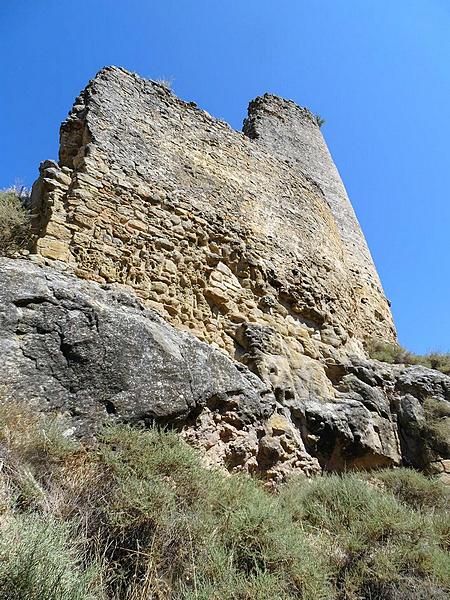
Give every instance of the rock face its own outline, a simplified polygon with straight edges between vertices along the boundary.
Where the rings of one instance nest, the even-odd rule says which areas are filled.
[[[270,389],[244,366],[188,333],[175,330],[153,311],[144,307],[134,296],[117,289],[102,289],[98,284],[84,281],[49,268],[41,268],[27,261],[0,259],[0,350],[2,358],[0,365],[0,400],[33,403],[38,410],[62,412],[71,416],[77,435],[90,435],[111,419],[131,423],[170,423],[184,429],[184,435],[199,443],[207,452],[209,462],[251,471],[267,471],[270,465],[273,477],[289,463],[289,467],[314,472],[320,469],[318,461],[306,453],[300,436],[290,421],[288,411],[276,401]],[[277,450],[269,450],[274,443]]]
[[[431,397],[442,403],[449,401],[449,378],[430,370],[385,365],[366,359],[364,340],[372,336],[395,342],[396,336],[390,311],[362,233],[313,114],[289,101],[267,95],[252,101],[242,135],[193,105],[180,100],[163,86],[114,67],[104,68],[79,96],[61,130],[60,162],[44,161],[32,192],[36,241],[29,261],[1,261],[2,292],[0,374],[5,397],[33,401],[42,410],[53,409],[69,413],[79,434],[84,436],[107,420],[172,423],[189,441],[203,448],[208,462],[262,474],[275,482],[291,472],[367,468],[404,463],[444,471],[446,456],[432,455],[424,461],[422,447],[415,442],[424,404]]]
[[[338,364],[328,364],[326,381],[317,361],[306,358],[290,391],[273,393],[271,388],[245,366],[190,334],[175,329],[133,295],[118,287],[85,281],[52,268],[42,267],[25,260],[0,259],[0,353],[0,401],[29,402],[38,410],[63,412],[72,419],[75,435],[89,436],[108,421],[118,420],[130,423],[163,423],[177,427],[188,440],[203,449],[207,463],[258,474],[275,483],[296,470],[306,473],[397,464],[402,460],[418,467],[422,455],[411,442],[414,420],[419,418],[423,399],[431,396],[442,401],[450,400],[450,378],[427,369],[388,366],[354,357]],[[436,462],[436,469],[443,470],[447,463]]]

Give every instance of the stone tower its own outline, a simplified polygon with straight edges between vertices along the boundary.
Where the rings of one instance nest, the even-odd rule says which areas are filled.
[[[98,385],[84,384],[85,365],[109,378],[99,411],[123,416],[131,412],[184,419],[188,438],[210,450],[211,463],[232,465],[279,480],[294,470],[369,468],[399,464],[411,428],[405,417],[430,392],[430,380],[419,367],[414,371],[369,360],[363,346],[367,337],[396,341],[392,317],[364,237],[313,114],[290,101],[267,95],[251,101],[243,132],[237,132],[191,103],[184,102],[162,85],[114,66],[102,69],[77,98],[61,129],[59,161],[43,161],[32,195],[36,240],[29,260],[56,268],[40,269],[27,263],[25,270],[33,279],[33,291],[12,302],[10,314],[26,323],[26,327],[11,325],[6,348],[16,347],[19,364],[28,357],[33,386],[38,362],[25,344],[35,344],[52,357],[38,393],[46,399],[55,388],[70,408],[88,399],[98,408]],[[104,327],[110,297],[122,328]],[[436,398],[448,392],[447,379],[433,377]],[[10,288],[23,281],[13,268]],[[61,357],[55,370],[53,355]],[[137,333],[152,330],[150,337]]]
[[[361,276],[367,287],[371,287],[383,297],[383,293],[379,278],[368,247],[343,183],[322,134],[316,118],[310,111],[297,105],[293,102],[270,94],[255,98],[249,105],[248,114],[243,130],[245,134],[263,144],[277,157],[290,163],[293,167],[297,168],[318,184],[322,190],[326,200],[331,209],[346,249],[348,262],[352,269]]]

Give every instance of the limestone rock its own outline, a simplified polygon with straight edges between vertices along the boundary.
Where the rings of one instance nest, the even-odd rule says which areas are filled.
[[[234,362],[224,353],[198,340],[190,334],[177,331],[154,312],[146,308],[134,297],[119,288],[108,289],[49,268],[40,267],[28,261],[0,259],[0,353],[0,402],[27,402],[41,411],[57,411],[70,416],[74,423],[76,435],[89,436],[109,421],[147,424],[154,423],[169,423],[185,429],[184,435],[196,440],[206,450],[212,446],[218,451],[216,440],[223,444],[216,463],[246,470],[261,470],[259,440],[266,432],[266,422],[276,409],[277,403],[269,388],[242,364]],[[313,472],[319,469],[317,461],[305,452],[300,438],[298,438],[299,451],[303,452],[304,463]],[[209,417],[216,422],[212,431],[213,439],[207,437],[205,423]],[[271,467],[276,471],[276,460]]]
[[[206,463],[257,473],[276,483],[295,471],[311,473],[324,469],[368,468],[398,464],[402,461],[424,468],[420,447],[414,441],[412,423],[423,419],[422,403],[426,394],[449,401],[449,377],[429,370],[385,365],[355,357],[332,368],[301,354],[297,369],[289,370],[287,362],[281,362],[281,339],[273,338],[270,331],[251,325],[245,326],[245,339],[241,338],[257,367],[258,377],[244,365],[188,333],[176,330],[124,288],[80,280],[72,275],[25,260],[0,259],[0,353],[1,401],[29,402],[38,410],[63,412],[72,418],[77,435],[91,435],[108,421],[117,420],[132,423],[170,423],[181,430],[186,438],[204,450]],[[448,456],[434,457],[436,470],[442,470]]]
[[[2,360],[0,367],[3,397],[34,402],[43,410],[53,408],[70,412],[82,425],[99,426],[112,414],[125,421],[160,421],[184,419],[213,399],[226,398],[228,402],[235,401],[235,409],[243,421],[262,419],[275,401],[264,384],[244,367],[231,361],[223,352],[217,351],[188,334],[176,331],[151,310],[146,309],[134,298],[119,290],[106,290],[101,287],[28,262],[0,259],[1,348]]]

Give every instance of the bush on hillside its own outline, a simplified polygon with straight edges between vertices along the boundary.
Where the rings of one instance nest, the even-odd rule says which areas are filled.
[[[42,598],[69,600],[141,600],[145,598],[187,600],[361,600],[444,600],[450,587],[448,551],[450,524],[445,512],[446,497],[444,489],[434,480],[413,476],[410,470],[383,471],[368,480],[362,475],[323,476],[310,480],[300,477],[285,484],[277,494],[269,493],[259,482],[242,475],[225,476],[219,472],[204,469],[197,454],[174,433],[118,426],[107,430],[94,448],[61,445],[65,424],[52,420],[52,427],[61,426],[60,434],[54,433],[44,445],[40,431],[47,431],[46,419],[30,419],[27,433],[26,419],[13,417],[22,410],[0,405],[0,421],[8,423],[8,434],[0,438],[5,465],[0,478],[0,497],[3,501],[0,528],[8,533],[4,538],[0,574],[20,583],[12,600],[34,600],[35,589],[43,589]],[[23,470],[30,470],[43,496],[21,503],[21,484],[7,462],[13,454]],[[39,583],[45,569],[58,575],[54,583],[59,595],[47,595],[47,581]]]
[[[0,191],[0,256],[10,256],[27,247],[29,243],[31,234],[31,217],[29,212],[25,206],[24,199],[16,189]]]
[[[410,599],[421,597],[443,598],[442,590],[434,585],[440,581],[445,589],[450,585],[449,558],[446,553],[447,541],[441,527],[442,523],[433,513],[429,514],[411,508],[387,492],[382,492],[356,475],[349,474],[344,476],[335,475],[317,478],[308,482],[300,479],[287,486],[281,493],[283,505],[303,527],[323,532],[329,539],[328,549],[334,580],[342,598],[395,598],[405,585],[411,590]],[[433,587],[438,595],[433,595]]]
[[[86,569],[80,562],[81,552],[77,542],[73,541],[69,526],[52,518],[35,514],[19,514],[3,520],[0,538],[0,600],[99,600],[95,582],[97,574],[95,564]]]
[[[113,551],[108,557],[108,564],[120,565],[121,578],[111,577],[112,592],[119,597],[127,597],[131,589],[139,589],[143,598],[149,589],[159,589],[161,597],[230,599],[237,598],[269,599],[274,597],[316,599],[327,598],[332,592],[327,579],[327,568],[320,554],[274,498],[248,477],[225,477],[221,474],[203,469],[195,453],[174,433],[163,433],[156,430],[140,431],[119,427],[108,432],[101,447],[102,456],[112,475],[114,492],[106,513],[108,545]]]
[[[429,368],[441,371],[445,374],[450,374],[450,353],[431,352],[424,355],[417,355],[407,350],[398,344],[387,343],[373,338],[366,343],[366,348],[371,358],[383,362],[394,364],[419,365]]]

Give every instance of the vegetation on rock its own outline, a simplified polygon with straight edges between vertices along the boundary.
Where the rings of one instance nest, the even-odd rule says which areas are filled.
[[[294,599],[443,599],[450,588],[449,519],[445,512],[449,491],[437,481],[408,470],[381,471],[367,475],[331,475],[312,479],[294,478],[274,493],[267,492],[258,481],[239,475],[228,476],[202,467],[200,457],[174,433],[117,426],[106,430],[99,441],[87,448],[71,439],[71,431],[62,419],[45,417],[25,407],[4,403],[0,411],[0,444],[3,466],[0,475],[0,600],[51,599],[65,600],[222,599]]]
[[[317,124],[319,127],[320,128],[326,123],[325,119],[318,114],[316,114],[315,117]]]
[[[450,353],[430,352],[423,355],[414,354],[401,346],[397,344],[386,343],[380,340],[374,340],[367,342],[367,349],[371,358],[377,360],[393,364],[419,365],[440,371],[445,374],[450,374]]]
[[[173,85],[173,80],[170,78],[165,77],[157,79],[154,82],[160,85],[169,91],[172,91]]]
[[[0,191],[0,256],[10,256],[15,254],[28,245],[30,237],[30,214],[25,205],[25,199],[22,193],[14,188],[6,190]]]

